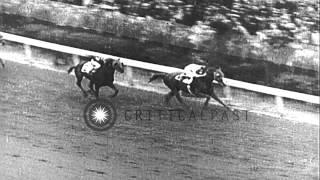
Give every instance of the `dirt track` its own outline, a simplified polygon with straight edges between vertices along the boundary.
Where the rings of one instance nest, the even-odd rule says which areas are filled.
[[[155,117],[150,120],[142,120],[134,118],[126,120],[124,116],[126,110],[165,108],[160,105],[162,101],[161,96],[132,89],[120,88],[119,96],[113,100],[119,115],[115,127],[105,132],[96,132],[86,127],[82,117],[82,111],[85,105],[89,100],[82,97],[80,91],[74,84],[74,77],[18,64],[8,62],[6,69],[0,69],[0,179],[319,179],[319,161],[318,153],[319,141],[318,134],[319,126],[304,124],[295,124],[291,122],[250,114],[246,121],[242,115],[239,121],[215,119],[205,120],[170,120],[167,116],[161,120]],[[104,96],[112,92],[105,88],[101,92]],[[221,111],[219,107],[211,107]]]

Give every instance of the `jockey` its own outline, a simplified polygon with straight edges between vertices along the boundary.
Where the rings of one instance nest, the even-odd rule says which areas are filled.
[[[190,93],[191,93],[191,91],[190,86],[193,81],[194,78],[206,76],[206,66],[192,63],[193,64],[186,65],[184,69],[184,73],[179,77],[177,77],[179,81],[180,79],[183,83],[187,84],[187,87]]]
[[[191,79],[189,84],[191,84],[192,81],[194,77],[201,77],[206,76],[206,67],[205,65],[201,65],[196,63],[192,63],[184,67],[185,75]],[[199,56],[194,53],[192,53],[192,57],[194,62],[204,63],[203,62]]]
[[[91,60],[85,63],[84,64],[81,70],[81,71],[90,75],[91,75],[97,71],[101,66],[101,65],[98,61],[101,59],[98,57],[92,57]]]
[[[187,65],[184,69],[185,73],[188,77],[194,78],[192,77],[202,77],[206,75],[205,69],[206,71],[206,66],[197,64],[191,64]]]

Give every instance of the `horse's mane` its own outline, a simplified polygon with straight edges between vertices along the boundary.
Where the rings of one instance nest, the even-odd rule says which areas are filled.
[[[207,72],[217,72],[223,74],[224,74],[222,71],[220,67],[208,67],[207,70]]]
[[[110,58],[105,58],[107,59],[103,59],[104,65],[106,65],[110,66],[111,65],[112,66],[113,61],[114,63],[114,59]]]
[[[215,71],[218,73],[220,73],[224,78],[224,74],[221,68],[219,67],[218,69],[217,67]]]
[[[99,58],[99,60],[96,59],[96,56],[91,55],[89,56],[84,57],[85,61],[91,61],[89,60],[93,59],[97,62],[102,65],[109,65],[115,60],[111,58]]]
[[[207,67],[207,72],[215,72],[216,70],[216,68],[212,67]]]
[[[209,76],[213,75],[213,77],[215,73],[219,73],[222,77],[224,77],[224,73],[222,71],[220,67],[216,68],[212,67],[208,67],[206,71],[208,76]]]

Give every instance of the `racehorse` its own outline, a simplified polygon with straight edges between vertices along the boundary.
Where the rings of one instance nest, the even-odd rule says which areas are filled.
[[[190,90],[188,87],[187,89],[187,84],[183,83],[182,81],[177,79],[176,77],[183,74],[185,72],[163,73],[153,74],[149,80],[149,83],[156,79],[162,79],[164,83],[171,91],[167,94],[165,96],[165,102],[168,104],[170,100],[174,95],[180,103],[186,106],[187,106],[183,101],[179,93],[181,91],[192,95],[196,97],[201,97],[206,98],[204,105],[206,108],[211,97],[217,101],[230,111],[232,111],[229,107],[222,102],[217,96],[214,91],[213,80],[217,81],[219,85],[224,86],[226,86],[224,82],[223,81],[224,74],[221,69],[222,68],[207,68],[206,71],[206,75],[202,77],[198,77],[194,79],[190,85]]]
[[[79,63],[78,65],[69,68],[68,73],[72,73],[70,72],[74,69],[77,81],[76,83],[83,93],[84,97],[87,97],[87,93],[83,88],[81,84],[83,77],[85,77],[90,80],[89,86],[90,90],[87,92],[93,93],[97,99],[99,96],[99,91],[100,87],[107,86],[113,89],[114,90],[114,94],[109,97],[116,97],[119,91],[114,85],[114,72],[117,71],[121,73],[124,73],[124,64],[119,60],[121,59],[115,60],[111,58],[107,58],[109,59],[103,59],[97,62],[101,63],[101,67],[95,72],[91,75],[88,74],[81,71],[81,70],[83,66],[86,62]],[[95,91],[93,87],[93,86],[95,86]]]

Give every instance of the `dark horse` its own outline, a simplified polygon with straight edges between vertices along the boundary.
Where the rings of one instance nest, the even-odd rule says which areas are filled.
[[[188,93],[197,97],[201,97],[206,98],[204,105],[206,108],[211,97],[217,101],[229,110],[233,111],[219,99],[214,92],[213,80],[217,81],[219,85],[224,86],[225,86],[224,82],[223,81],[224,74],[221,70],[221,68],[208,68],[206,71],[206,76],[194,78],[193,82],[190,85],[190,91],[188,90],[187,85],[180,80],[177,80],[176,77],[177,76],[183,73],[184,72],[177,72],[166,74],[168,73],[161,73],[152,75],[152,76],[149,81],[150,82],[156,79],[163,79],[164,84],[171,90],[165,97],[165,102],[168,103],[170,99],[174,96],[176,97],[179,102],[186,106],[186,105],[183,101],[179,93],[179,91],[184,91],[182,92]]]
[[[89,86],[90,90],[87,92],[90,92],[94,94],[97,99],[99,96],[99,91],[100,87],[107,86],[108,86],[114,90],[114,94],[109,97],[113,97],[117,96],[119,90],[115,87],[113,83],[114,81],[114,74],[115,70],[121,73],[125,72],[124,71],[124,64],[119,60],[121,59],[115,60],[111,58],[107,58],[109,59],[102,59],[98,61],[101,65],[101,66],[96,72],[91,75],[88,74],[81,71],[81,70],[83,66],[86,62],[79,63],[78,65],[69,68],[68,73],[69,73],[74,69],[77,81],[76,83],[83,93],[85,97],[87,97],[87,93],[83,88],[81,84],[83,77],[85,77],[90,80]],[[95,91],[93,87],[93,86],[95,86]]]

